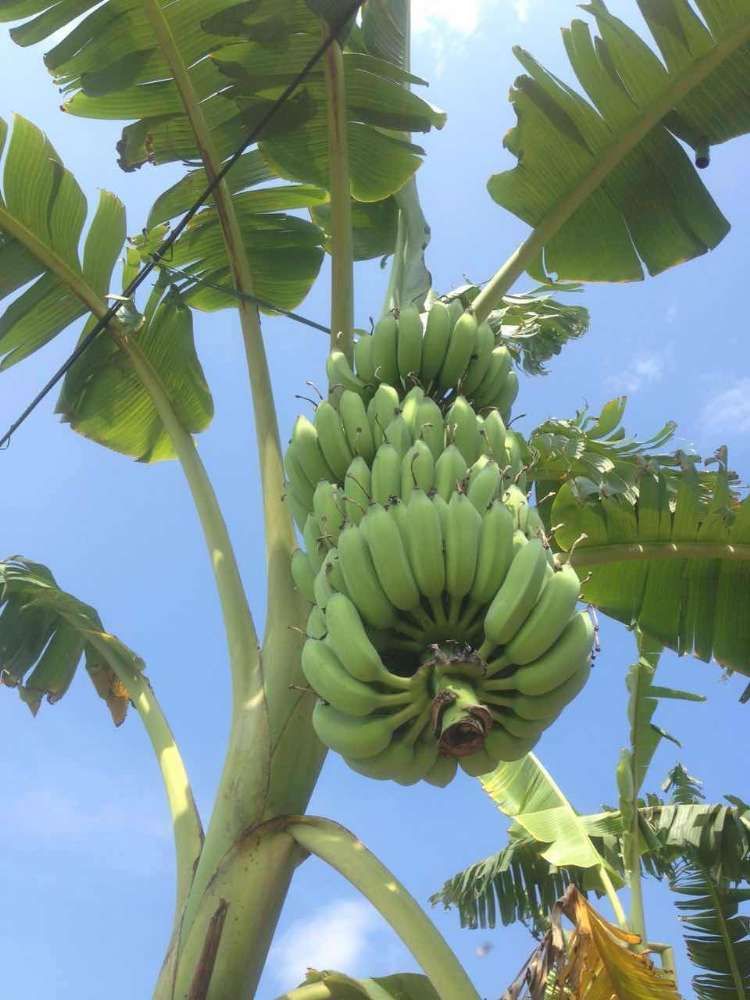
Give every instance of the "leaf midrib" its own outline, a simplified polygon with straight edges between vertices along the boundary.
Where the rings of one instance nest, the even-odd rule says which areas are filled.
[[[593,167],[543,218],[530,235],[515,251],[472,303],[471,310],[479,322],[484,321],[517,279],[525,272],[529,263],[591,194],[598,189],[607,177],[633,148],[674,109],[689,92],[701,83],[726,59],[750,39],[750,13],[744,29],[736,28],[702,57],[695,61],[682,73],[675,76],[674,81],[653,104],[650,112],[645,111],[621,136],[601,151]]]
[[[693,559],[718,560],[736,562],[750,561],[750,544],[739,544],[708,542],[684,542],[638,542],[588,546],[579,546],[569,553],[558,553],[558,559],[575,567],[595,566],[609,563],[658,560]]]

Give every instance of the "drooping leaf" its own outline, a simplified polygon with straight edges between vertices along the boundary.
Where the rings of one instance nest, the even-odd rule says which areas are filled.
[[[45,566],[15,556],[0,562],[0,684],[17,688],[22,699],[35,716],[45,696],[50,705],[61,699],[67,690],[83,656],[86,669],[96,691],[105,702],[117,726],[123,722],[129,705],[126,690],[109,663],[103,659],[99,646],[106,645],[110,657],[121,663],[123,670],[130,673],[143,670],[143,661],[115,637],[105,630],[95,610],[59,588],[52,574]]]
[[[43,133],[25,119],[17,118],[5,160],[0,222],[0,253],[17,277],[5,286],[5,293],[18,292],[0,317],[0,370],[27,357],[80,318],[90,315],[81,335],[86,336],[110,305],[114,268],[125,242],[125,211],[119,199],[104,191],[79,254],[86,212],[86,200],[71,173],[67,171]],[[162,284],[142,318],[124,303],[109,331],[103,331],[67,372],[57,410],[80,432],[101,443],[144,461],[173,457],[173,451],[156,408],[135,375],[121,339],[124,335],[136,338],[163,383],[185,428],[195,434],[204,429],[212,417],[212,401],[193,345],[191,317],[173,294],[157,311],[156,306],[166,290]],[[21,292],[16,282],[37,279]]]
[[[356,980],[342,973],[328,970],[324,971],[309,969],[305,979],[299,988],[316,985],[322,988],[315,995],[321,998],[325,997],[331,1000],[439,1000],[438,994],[428,979],[423,975],[411,973],[396,974],[384,977]],[[279,996],[278,1000],[291,999],[293,991]]]
[[[572,561],[589,575],[583,587],[583,597],[605,613],[629,625],[636,624],[645,632],[680,654],[691,654],[707,661],[713,658],[728,669],[750,673],[750,618],[747,595],[750,591],[750,499],[741,499],[732,488],[723,458],[717,472],[699,472],[688,462],[679,475],[654,474],[646,470],[637,482],[635,504],[622,497],[602,497],[595,494],[580,500],[567,483],[559,489],[552,506],[551,521],[556,525],[555,542],[565,553],[574,548]]]
[[[359,261],[385,257],[393,252],[397,240],[399,211],[395,197],[390,197],[381,201],[372,203],[352,202],[353,251],[355,260]],[[325,249],[331,251],[330,208],[327,204],[310,209],[313,220],[326,233]]]
[[[655,40],[661,59],[638,35],[608,11],[602,0],[594,0],[583,7],[594,17],[599,34],[594,38],[588,23],[577,19],[562,33],[571,67],[588,99],[549,73],[525,50],[514,50],[526,73],[516,80],[511,95],[518,122],[505,138],[505,146],[518,160],[517,167],[491,177],[488,190],[498,203],[537,229],[544,250],[530,244],[522,263],[539,280],[551,275],[568,280],[634,280],[642,278],[644,265],[650,275],[706,252],[721,241],[730,227],[699,178],[679,140],[692,144],[698,164],[706,166],[709,147],[750,131],[750,102],[745,84],[750,68],[750,4],[745,0],[694,0],[668,0],[664,3],[639,2],[639,8]]]
[[[557,867],[574,866],[585,869],[605,867],[604,860],[594,846],[577,813],[534,754],[530,754],[518,761],[500,764],[492,773],[480,779],[483,788],[500,810],[507,815],[532,838],[543,845],[542,857]]]

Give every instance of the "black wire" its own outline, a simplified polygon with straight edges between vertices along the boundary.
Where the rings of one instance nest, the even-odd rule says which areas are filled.
[[[279,314],[291,319],[296,322],[324,333],[330,336],[331,328],[292,311],[280,307],[249,293],[242,292],[233,287],[219,284],[197,276],[187,271],[162,262],[161,267],[166,271],[191,281],[196,285],[207,287],[231,296],[240,301],[246,301],[265,309]]]
[[[366,0],[355,0],[350,10],[332,29],[304,66],[251,131],[243,143],[224,164],[221,169],[139,272],[123,291],[121,299],[130,299],[134,293],[157,266],[166,252],[174,243],[250,145],[256,142],[261,132],[289,99],[333,43],[349,21],[353,18]],[[17,419],[0,439],[0,449],[7,448],[12,436],[112,320],[122,306],[122,301],[117,301],[105,313]]]

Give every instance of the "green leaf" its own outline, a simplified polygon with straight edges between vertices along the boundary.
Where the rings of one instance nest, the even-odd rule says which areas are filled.
[[[526,73],[517,79],[510,96],[519,122],[506,136],[504,145],[518,160],[517,167],[491,177],[488,190],[497,202],[536,229],[513,268],[527,269],[539,279],[553,274],[564,280],[640,280],[644,266],[651,275],[710,250],[722,240],[730,227],[699,178],[679,140],[692,144],[698,161],[705,165],[707,148],[750,131],[750,107],[745,82],[750,71],[750,4],[746,1],[696,0],[699,16],[687,0],[668,0],[664,3],[639,2],[639,8],[656,41],[661,59],[599,0],[593,0],[583,8],[594,16],[599,35],[594,37],[587,22],[576,20],[562,33],[572,69],[589,100],[547,72],[530,54],[519,48],[514,50]]]
[[[0,259],[16,262],[13,279],[0,292],[9,295],[20,276],[40,274],[32,284],[16,296],[0,317],[0,370],[27,357],[81,317],[90,314],[81,336],[85,338],[109,306],[113,270],[125,243],[125,211],[117,197],[103,190],[83,244],[82,265],[78,253],[87,206],[80,189],[42,133],[31,123],[19,118],[13,131],[5,163],[3,197],[0,207]],[[213,411],[211,398],[194,347],[190,312],[173,292],[156,308],[166,289],[163,282],[152,296],[144,318],[121,307],[110,332],[102,332],[67,373],[56,409],[77,431],[113,449],[147,462],[175,456],[152,401],[141,385],[118,338],[124,335],[135,336],[171,397],[176,412],[187,430],[196,434],[209,424]]]
[[[730,478],[723,464],[717,472],[698,473],[689,462],[679,474],[644,472],[634,485],[635,503],[622,496],[578,498],[568,483],[559,488],[552,507],[551,520],[556,525],[555,542],[565,553],[574,550],[570,561],[590,575],[583,586],[582,597],[615,619],[638,627],[680,654],[691,654],[707,661],[713,658],[728,669],[750,674],[750,617],[747,613],[747,596],[750,579],[750,499],[741,500],[730,490]]]
[[[66,692],[83,656],[86,669],[96,691],[105,702],[116,726],[124,721],[129,702],[126,691],[109,664],[105,662],[97,646],[105,643],[110,654],[127,672],[142,671],[143,661],[111,634],[105,631],[96,611],[59,587],[46,566],[15,556],[0,562],[0,683],[17,688],[22,699],[35,716],[45,696],[50,705],[61,699]]]
[[[398,206],[395,197],[389,197],[382,201],[372,203],[352,202],[352,220],[354,257],[357,261],[387,256],[392,253],[396,242],[398,230]],[[326,233],[325,249],[330,252],[330,208],[326,205],[310,209],[313,220]]]
[[[594,846],[577,813],[534,754],[529,754],[519,761],[500,764],[492,773],[480,779],[483,788],[501,811],[507,815],[534,840],[545,846],[540,855],[555,867],[572,866],[584,869],[606,867],[604,860]]]
[[[0,298],[6,297],[30,280],[37,279],[12,301],[0,318],[0,368],[7,368],[30,355],[89,311],[89,302],[102,299],[109,287],[111,274],[125,239],[125,208],[115,196],[103,191],[84,243],[82,265],[79,258],[79,247],[86,215],[86,201],[78,185],[42,132],[27,120],[17,115],[4,164],[2,198],[0,202],[0,261],[6,268],[0,281]]]
[[[537,482],[537,495],[540,499],[558,490],[563,483],[573,496],[582,500],[595,496],[607,497],[620,495],[632,502],[637,499],[637,484],[646,469],[668,472],[693,458],[682,453],[667,456],[659,451],[673,436],[677,425],[670,421],[658,432],[642,442],[627,434],[620,423],[625,407],[626,397],[619,397],[606,403],[597,417],[590,417],[587,409],[579,410],[573,419],[551,419],[534,429],[529,436],[529,462],[528,475]]]
[[[109,338],[99,337],[66,375],[56,410],[77,432],[111,449],[145,462],[152,462],[175,457],[173,447],[149,394],[117,344]],[[213,415],[213,402],[194,347],[192,312],[173,288],[155,308],[151,307],[133,335],[146,358],[161,376],[182,426],[191,433],[198,433],[207,427]],[[158,301],[160,289],[153,295]]]

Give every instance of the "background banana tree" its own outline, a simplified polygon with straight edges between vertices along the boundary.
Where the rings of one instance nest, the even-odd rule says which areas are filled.
[[[411,134],[443,125],[440,113],[417,96],[420,85],[406,57],[408,5],[370,0],[340,59],[308,81],[256,150],[251,150],[166,259],[150,297],[122,309],[112,337],[104,337],[68,377],[58,403],[63,418],[90,439],[148,462],[176,454],[190,483],[212,556],[229,641],[234,725],[222,784],[180,932],[187,934],[187,969],[199,962],[225,895],[205,894],[222,854],[256,823],[304,811],[321,755],[307,724],[307,704],[296,687],[299,641],[294,631],[304,619],[299,597],[290,588],[286,564],[294,541],[287,516],[267,368],[252,294],[278,307],[296,307],[313,282],[326,249],[334,251],[332,325],[345,348],[353,318],[349,259],[397,254],[386,303],[421,298],[430,287],[421,255],[428,236],[410,178],[422,158]],[[158,243],[165,224],[188,206],[190,199],[279,92],[324,31],[319,14],[336,16],[342,5],[101,5],[76,23],[87,8],[22,2],[0,5],[0,15],[19,24],[13,38],[22,45],[56,37],[46,64],[64,91],[65,110],[86,117],[130,120],[118,143],[119,164],[134,172],[142,163],[187,163],[189,172],[164,182],[152,208],[127,228],[144,230],[129,246],[122,281],[111,274],[126,232],[117,200],[107,195],[89,226],[80,264],[76,250],[85,212],[82,193],[40,133],[28,122],[18,121],[7,143],[2,229],[4,294],[12,296],[1,326],[7,367],[88,314],[98,315]],[[578,78],[602,117],[520,53],[529,77],[519,79],[513,94],[520,125],[508,139],[509,149],[524,158],[512,174],[496,175],[489,191],[505,207],[536,227],[532,236],[471,302],[498,325],[499,334],[530,348],[518,354],[528,371],[586,325],[560,301],[541,311],[539,295],[502,299],[527,269],[535,282],[555,275],[566,280],[629,280],[702,253],[720,242],[728,226],[674,136],[693,145],[702,164],[708,147],[746,131],[747,118],[737,81],[742,79],[750,17],[743,5],[705,5],[700,22],[685,5],[664,6],[670,16],[643,6],[667,68],[599,4],[591,7],[603,42],[595,50],[580,22],[565,36]],[[212,412],[206,381],[192,346],[193,314],[236,304],[253,391],[270,574],[262,661],[224,522],[190,436],[205,428]],[[652,454],[664,443],[658,435],[651,448],[589,447],[578,439],[571,457],[569,431],[543,424],[530,436],[530,460],[539,462],[537,498],[542,501],[562,480],[586,487],[574,515],[603,510],[609,472],[625,485],[626,514],[640,526],[646,513],[672,511],[644,498],[644,483],[673,481],[684,471],[682,460]],[[262,967],[264,952],[297,855],[287,834],[260,839],[253,859],[266,870],[252,889],[267,907],[253,912],[219,951],[216,982],[247,988]],[[616,617],[645,621],[664,643],[711,655],[672,623],[682,610],[632,600]],[[722,579],[716,621],[737,613],[744,571],[713,552],[700,560],[702,576]],[[344,86],[347,111],[332,131],[347,137],[348,171],[328,171],[329,106]],[[255,476],[235,449],[238,433],[245,435],[239,404],[220,426],[245,485]],[[34,703],[41,690],[58,693],[25,675],[36,661],[27,650],[7,677]],[[695,532],[705,521],[694,510],[730,511],[738,500],[728,479],[714,508],[700,493],[692,508]],[[439,277],[437,290],[449,291],[463,280],[457,263],[465,222]],[[747,634],[721,655],[728,668],[746,669]],[[574,514],[554,533],[559,547],[570,551],[581,532],[568,537]],[[357,323],[365,324],[382,302],[357,302]],[[236,500],[230,510],[246,525],[259,512]],[[592,570],[590,599],[613,611]],[[552,148],[562,166],[553,186],[545,168]],[[226,879],[221,892],[246,898],[242,880]],[[143,555],[126,576],[130,583],[149,575]],[[661,524],[638,541],[674,540]],[[497,263],[497,235],[478,269]],[[717,497],[720,475],[698,485]],[[174,598],[158,588],[167,621]],[[745,539],[729,535],[707,541],[737,546]],[[213,687],[217,670],[189,682]],[[632,533],[600,539],[600,544],[630,542]],[[595,442],[614,435],[601,426],[588,434]],[[253,581],[253,607],[263,607],[261,588]],[[349,184],[355,202],[335,197]],[[346,165],[342,148],[334,146],[334,161]],[[268,344],[272,360],[289,352]],[[205,351],[204,366],[214,365],[216,352]],[[175,693],[185,699],[184,672]],[[587,539],[570,556],[584,557]],[[213,458],[227,443],[209,446]]]

